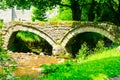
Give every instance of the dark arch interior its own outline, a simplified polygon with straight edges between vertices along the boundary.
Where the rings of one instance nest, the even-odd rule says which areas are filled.
[[[98,33],[92,32],[83,32],[85,33],[81,33],[75,36],[69,40],[65,47],[68,53],[71,53],[73,56],[74,58],[75,56],[78,52],[81,47],[81,45],[85,42],[86,42],[89,49],[92,50],[95,48],[98,41],[103,40],[104,42],[104,46],[107,47],[112,46],[112,41],[107,38],[104,36]]]
[[[37,54],[39,54],[41,52],[45,53],[43,54],[51,55],[52,53],[52,47],[46,40],[35,34],[31,32],[25,31],[18,31],[11,34],[13,35],[11,35],[7,48],[8,46],[8,49],[14,52],[25,52],[23,53],[29,52],[33,52]]]

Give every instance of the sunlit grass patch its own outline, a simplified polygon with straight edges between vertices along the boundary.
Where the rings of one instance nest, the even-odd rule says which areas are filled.
[[[50,68],[45,69],[49,71],[46,76],[41,79],[44,80],[51,80],[55,78],[57,80],[96,80],[96,78],[100,79],[101,77],[101,80],[103,79],[107,79],[111,77],[118,76],[116,75],[120,74],[120,57],[113,57],[109,58],[106,58],[98,60],[90,61],[80,64],[76,64],[72,63],[68,64],[64,64],[56,65],[50,69]]]
[[[72,62],[72,61],[65,63],[57,65],[52,65],[44,68],[46,69],[42,72],[45,74],[47,74],[41,79],[44,80],[54,80],[52,79],[61,80],[97,80],[95,79],[102,80],[109,80],[109,78],[116,76],[120,74],[120,53],[118,52],[117,52],[116,48],[112,48],[114,49],[109,49],[102,52],[103,53],[99,53],[92,55],[91,55],[85,60],[81,61],[81,63]]]
[[[113,49],[109,49],[104,51],[100,53],[93,54],[88,56],[86,60],[83,60],[83,62],[95,60],[103,59],[103,58],[116,57],[120,57],[120,51],[119,51],[115,48],[111,48]]]

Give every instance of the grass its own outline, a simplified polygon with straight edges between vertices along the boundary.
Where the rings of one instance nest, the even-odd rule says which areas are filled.
[[[0,28],[2,28],[3,22],[0,21]]]
[[[120,57],[120,52],[115,48],[117,47],[109,49],[102,51],[104,52],[98,53],[96,53],[88,56],[86,60],[81,61],[81,62],[85,62],[95,60],[99,60],[105,58],[118,57]]]
[[[67,62],[65,62],[61,64],[51,64],[50,66],[44,65],[42,66],[45,68],[43,72],[42,71],[43,75],[39,75],[35,80],[109,80],[109,78],[116,77],[114,76],[120,75],[120,52],[116,50],[116,47],[114,48],[107,49],[102,52],[99,53],[99,52],[96,53],[88,56],[87,58],[83,59],[79,62],[74,62],[76,61],[71,60]],[[24,77],[15,78],[14,80],[33,80],[33,78],[28,76],[24,76]],[[27,36],[26,34],[25,36]]]
[[[90,55],[86,60],[81,61],[81,63],[76,63],[71,61],[69,62],[57,65],[45,66],[45,70],[42,72],[46,75],[43,77],[42,76],[42,80],[55,80],[53,79],[58,80],[107,80],[112,77],[116,76],[120,74],[120,52],[116,51],[116,48],[112,48],[114,49],[105,50],[104,52],[95,54],[94,55]]]

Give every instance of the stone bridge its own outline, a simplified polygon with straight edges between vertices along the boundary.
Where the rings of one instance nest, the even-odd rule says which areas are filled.
[[[3,25],[2,32],[2,38],[4,41],[3,47],[6,49],[8,49],[12,46],[16,33],[20,30],[32,32],[40,36],[46,40],[52,47],[53,51],[52,49],[54,55],[64,54],[66,51],[65,47],[69,40],[73,37],[81,33],[88,32],[95,32],[103,35],[109,39],[114,42],[120,43],[120,27],[117,26],[111,23],[101,23],[87,22],[71,21],[68,21],[64,22],[12,22],[6,23]]]

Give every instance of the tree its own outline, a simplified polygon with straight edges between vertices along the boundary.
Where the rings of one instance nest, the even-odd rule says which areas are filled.
[[[101,10],[101,12],[100,12],[102,15],[101,15],[101,19],[102,21],[110,21],[118,25],[120,25],[119,21],[120,22],[120,0],[94,0],[101,5],[99,6],[99,10]],[[100,7],[102,7],[100,8]],[[101,9],[101,8],[103,8]]]
[[[54,8],[57,4],[58,5],[61,7],[67,7],[71,9],[72,11],[72,19],[75,20],[79,20],[77,21],[81,20],[82,7],[86,5],[87,5],[85,1],[90,1],[88,0],[2,0],[2,4],[5,5],[7,6],[5,7],[12,7],[16,6],[16,5],[21,7],[24,8],[27,6],[29,6],[27,7],[33,6],[37,8],[44,14],[46,10]]]
[[[72,12],[70,8],[66,7],[57,7],[58,10],[56,15],[54,17],[48,18],[48,21],[55,21],[68,20],[72,20]],[[50,9],[50,11],[51,11],[51,10]],[[53,11],[52,10],[52,12],[53,12]]]
[[[33,13],[32,17],[32,21],[38,20],[42,21],[46,19],[46,17],[44,13],[45,13],[45,10],[44,9],[40,10],[37,8],[33,8],[32,13]]]
[[[108,21],[113,22],[118,25],[120,25],[120,0],[1,0],[2,2],[3,7],[13,7],[17,5],[18,6],[22,7],[24,9],[26,6],[29,7],[33,6],[38,9],[37,12],[38,12],[41,14],[36,16],[39,16],[38,19],[44,19],[45,17],[45,13],[47,10],[55,8],[58,4],[61,8],[66,7],[66,8],[71,10],[72,16],[72,20],[76,20],[78,21],[82,20],[93,21]],[[38,11],[39,9],[41,11]]]
[[[116,24],[120,25],[120,0],[107,0],[107,2],[105,2],[105,3],[109,9],[114,13],[112,14],[115,14],[114,18],[115,17],[116,17],[114,21],[115,21]]]

